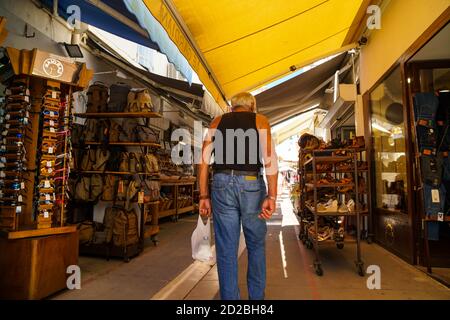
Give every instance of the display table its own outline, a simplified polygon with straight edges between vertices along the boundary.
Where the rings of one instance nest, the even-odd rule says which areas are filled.
[[[0,299],[42,299],[57,292],[66,288],[66,282],[68,274],[66,272],[68,266],[78,264],[78,233],[75,226],[71,227],[52,228],[53,234],[41,236],[29,236],[30,232],[42,231],[36,230],[13,232],[5,232],[0,235]]]

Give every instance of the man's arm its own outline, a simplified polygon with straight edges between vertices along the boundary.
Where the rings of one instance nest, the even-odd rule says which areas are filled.
[[[278,164],[278,159],[276,154],[275,147],[272,140],[271,129],[269,122],[265,116],[257,114],[256,123],[257,128],[259,133],[261,150],[265,169],[266,178],[268,185],[268,198],[263,204],[263,208],[262,217],[268,219],[272,215],[275,208],[275,203],[277,195]]]
[[[200,201],[199,206],[200,214],[208,216],[211,214],[211,207],[209,197],[208,181],[209,177],[209,168],[211,156],[212,141],[214,134],[215,128],[216,130],[222,117],[216,117],[211,123],[207,133],[203,142],[202,151],[202,155],[198,169],[199,188],[200,194]]]

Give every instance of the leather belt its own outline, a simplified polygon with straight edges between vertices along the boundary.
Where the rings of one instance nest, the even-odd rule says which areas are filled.
[[[238,176],[251,176],[258,177],[262,175],[259,171],[247,171],[228,169],[222,169],[224,170],[220,170],[214,171],[214,174],[220,174],[218,173],[231,175]]]

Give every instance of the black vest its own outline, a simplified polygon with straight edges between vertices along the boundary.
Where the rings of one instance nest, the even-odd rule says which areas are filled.
[[[246,171],[259,171],[262,167],[261,156],[261,150],[259,140],[259,134],[256,125],[256,113],[250,112],[231,112],[223,115],[215,133],[213,142],[214,144],[214,161],[212,165],[214,171],[228,169]]]

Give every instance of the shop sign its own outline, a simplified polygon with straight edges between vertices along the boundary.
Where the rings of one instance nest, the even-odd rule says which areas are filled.
[[[49,53],[38,50],[36,50],[34,54],[32,68],[32,75],[47,78],[53,79],[59,81],[68,83],[72,83],[77,72],[78,68],[76,64],[72,60],[68,58],[59,56]]]

